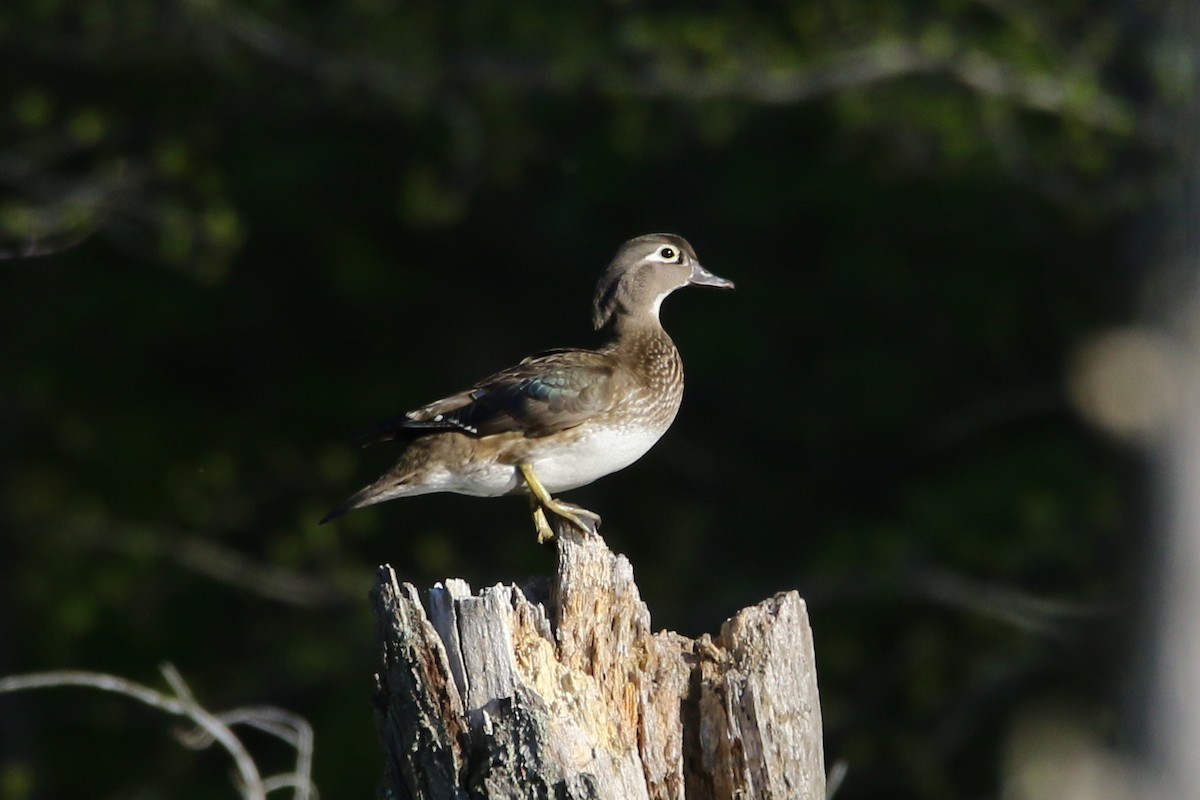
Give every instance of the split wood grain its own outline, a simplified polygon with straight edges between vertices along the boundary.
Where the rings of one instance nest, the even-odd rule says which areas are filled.
[[[427,614],[413,585],[400,583],[391,567],[381,567],[372,595],[383,662],[375,697],[377,724],[386,759],[380,796],[397,800],[440,800],[476,798],[539,798],[609,800],[825,800],[825,780],[820,711],[811,634],[805,604],[795,592],[781,593],[726,620],[718,636],[693,640],[669,631],[654,633],[627,558],[612,553],[600,537],[559,531],[557,572],[551,580],[526,586],[496,585],[474,594],[464,580],[450,579],[429,590]]]

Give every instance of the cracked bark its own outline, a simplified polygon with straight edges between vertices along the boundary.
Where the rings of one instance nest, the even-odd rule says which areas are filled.
[[[398,800],[505,798],[712,800],[764,798],[824,800],[825,786],[821,725],[811,634],[804,602],[795,592],[778,594],[726,620],[718,636],[693,640],[669,631],[653,633],[628,560],[611,552],[600,537],[559,530],[557,575],[528,586],[497,585],[474,594],[463,580],[451,579],[430,589],[427,614],[413,585],[400,583],[390,566],[381,567],[372,594],[382,658],[375,698],[377,728],[386,759],[380,797]]]

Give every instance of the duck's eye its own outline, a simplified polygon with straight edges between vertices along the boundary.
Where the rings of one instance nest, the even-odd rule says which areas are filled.
[[[659,252],[659,256],[665,261],[671,261],[676,259],[677,253],[672,247],[662,247]]]

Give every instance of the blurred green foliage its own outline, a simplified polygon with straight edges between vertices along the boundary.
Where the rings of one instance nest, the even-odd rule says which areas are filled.
[[[1154,22],[1124,4],[993,0],[814,2],[610,3],[236,0],[10,0],[0,8],[0,403],[0,673],[79,666],[152,682],[158,662],[172,660],[210,709],[269,702],[304,714],[316,728],[316,779],[324,797],[367,796],[380,774],[368,701],[376,659],[365,599],[373,565],[387,560],[418,586],[452,575],[487,584],[547,572],[553,556],[536,546],[522,501],[432,497],[385,505],[318,528],[323,512],[385,468],[392,453],[355,450],[350,434],[545,347],[588,343],[590,287],[621,240],[658,229],[688,235],[709,268],[738,282],[736,294],[680,293],[664,313],[688,365],[689,391],[675,429],[641,463],[569,497],[604,514],[609,543],[631,556],[656,623],[695,635],[778,589],[800,588],[813,614],[829,756],[850,765],[839,799],[997,796],[1000,753],[1013,711],[1052,696],[1109,709],[1123,620],[1143,539],[1137,461],[1076,421],[1062,391],[1065,365],[1082,338],[1128,316],[1145,253],[1137,249],[1168,159],[1150,112],[1169,87],[1143,67]],[[152,712],[113,698],[67,692],[0,698],[0,798],[230,797],[222,760],[180,749]]]

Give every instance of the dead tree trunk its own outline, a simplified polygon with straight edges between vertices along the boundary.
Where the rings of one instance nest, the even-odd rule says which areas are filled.
[[[600,537],[559,530],[557,573],[551,581],[523,588],[498,585],[473,595],[467,583],[453,578],[430,589],[428,616],[412,584],[400,584],[390,566],[382,567],[372,594],[384,664],[377,677],[376,716],[387,763],[379,795],[390,800],[445,800],[450,798],[673,799],[777,798],[781,800],[824,800],[825,788],[821,723],[811,635],[805,604],[795,592],[781,593],[726,620],[717,638],[688,639],[672,632],[651,633],[648,609],[640,599],[629,560],[610,551]]]

